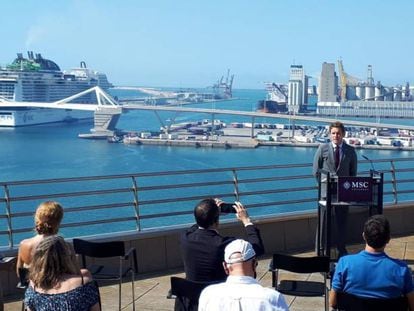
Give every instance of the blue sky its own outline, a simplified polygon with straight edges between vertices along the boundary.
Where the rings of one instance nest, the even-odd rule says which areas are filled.
[[[346,73],[365,79],[368,64],[372,65],[375,80],[379,80],[385,85],[403,84],[407,81],[413,82],[413,27],[414,1],[406,0],[383,1],[365,0],[360,1],[314,0],[279,1],[275,0],[203,0],[147,0],[29,0],[13,1],[1,1],[0,35],[1,39],[0,64],[11,63],[17,52],[33,51],[53,60],[63,69],[77,66],[82,59],[90,67],[106,73],[115,85],[195,87],[209,86],[230,68],[235,75],[234,88],[263,88],[264,81],[287,82],[290,64],[302,64],[307,74],[318,77],[322,62],[336,62],[341,56]]]

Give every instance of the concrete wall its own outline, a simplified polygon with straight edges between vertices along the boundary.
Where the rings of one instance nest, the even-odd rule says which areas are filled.
[[[126,248],[135,247],[137,251],[139,274],[154,272],[161,272],[171,269],[182,269],[183,265],[180,253],[179,236],[187,227],[177,227],[164,230],[141,232],[132,232],[128,234],[110,236],[90,237],[88,239],[99,241],[124,240],[126,244]],[[318,216],[314,213],[303,213],[305,214],[262,218],[255,221],[261,232],[267,257],[276,252],[294,252],[314,249],[314,242]],[[391,222],[392,236],[409,235],[414,233],[414,211],[412,203],[385,207],[384,213]],[[349,243],[362,242],[362,230],[367,214],[367,208],[356,208],[351,211],[349,222]],[[16,294],[17,279],[12,264],[1,266],[0,274],[4,295]],[[244,227],[238,222],[220,224],[220,234],[228,236],[245,237]],[[7,255],[16,255],[16,250]],[[117,260],[113,260],[114,264],[118,264]]]

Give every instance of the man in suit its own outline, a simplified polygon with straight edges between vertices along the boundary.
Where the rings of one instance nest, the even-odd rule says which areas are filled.
[[[342,176],[357,176],[357,156],[354,148],[345,143],[343,139],[345,135],[345,126],[340,122],[334,122],[329,126],[330,142],[320,145],[315,155],[313,165],[313,175],[319,180],[320,176],[318,170],[321,169],[328,171],[331,175]],[[346,229],[349,210],[347,206],[335,206],[333,212],[335,216],[336,238],[336,243],[338,251],[338,257],[348,254],[345,246],[346,245]],[[336,194],[336,187],[333,187],[333,194]],[[324,209],[322,213],[326,212]]]
[[[205,199],[198,203],[194,210],[194,214],[196,223],[182,234],[181,239],[181,250],[183,258],[186,278],[193,281],[207,282],[220,281],[224,281],[227,277],[222,264],[224,256],[224,250],[227,245],[235,239],[234,237],[224,237],[218,233],[220,210],[220,206],[224,203],[218,199],[209,198]],[[245,207],[239,202],[235,202],[233,206],[237,218],[244,226],[247,235],[247,239],[252,245],[255,251],[258,256],[264,253],[263,243],[259,231],[252,223]]]

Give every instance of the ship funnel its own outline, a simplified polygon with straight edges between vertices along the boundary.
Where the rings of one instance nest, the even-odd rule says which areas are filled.
[[[27,52],[28,54],[28,58],[31,60],[35,59],[34,58],[34,56],[33,51],[29,51]]]
[[[38,53],[35,55],[37,60],[43,59],[42,58],[42,57],[40,53]]]
[[[81,61],[80,63],[80,67],[82,68],[86,68],[86,64],[85,61]]]
[[[23,58],[23,54],[21,53],[17,53],[17,57],[18,59],[22,59]]]

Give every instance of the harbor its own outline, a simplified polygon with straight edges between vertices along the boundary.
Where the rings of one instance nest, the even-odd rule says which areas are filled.
[[[316,147],[321,143],[329,142],[328,126],[294,125],[275,123],[263,123],[235,122],[228,124],[219,120],[214,120],[214,126],[208,118],[198,121],[172,124],[167,127],[161,127],[159,132],[144,131],[140,132],[132,131],[107,138],[108,142],[115,143],[185,147],[224,148],[254,148],[265,146],[308,147]],[[347,132],[344,139],[347,143],[359,149],[413,150],[414,131],[393,129],[381,129],[366,127],[357,127],[347,127]]]
[[[332,1],[319,6],[307,1],[291,2],[265,1],[240,3],[214,0],[203,3],[178,1],[174,2],[56,1],[45,3],[30,1],[5,1],[2,5],[3,47],[0,52],[0,311],[24,310],[22,299],[27,288],[16,287],[22,279],[16,266],[19,253],[23,254],[23,240],[33,237],[39,226],[34,218],[37,207],[44,201],[57,201],[64,211],[57,233],[70,245],[78,238],[93,242],[115,242],[126,250],[127,260],[116,258],[87,258],[85,266],[94,274],[96,264],[120,273],[123,267],[133,272],[119,282],[98,281],[101,311],[154,310],[174,310],[175,301],[169,297],[172,276],[185,278],[188,264],[182,255],[182,234],[196,222],[194,208],[204,198],[218,198],[230,205],[240,200],[262,237],[264,253],[258,257],[256,281],[270,293],[277,289],[269,264],[275,253],[308,257],[324,254],[314,239],[320,232],[322,218],[328,220],[332,207],[349,205],[349,227],[343,233],[349,253],[356,253],[365,248],[361,232],[369,213],[383,213],[391,225],[391,240],[385,252],[414,269],[414,122],[414,89],[411,40],[407,36],[411,24],[414,2],[381,3],[361,2],[354,4]],[[356,179],[345,177],[351,187],[362,192],[368,182],[369,195],[363,203],[343,197],[323,196],[322,177],[315,181],[314,160],[317,147],[330,141],[329,124],[341,121],[346,129],[344,141],[356,150],[352,160]],[[237,215],[220,210],[218,230],[219,235],[246,238],[246,230]],[[327,311],[323,297],[299,297],[285,295],[290,311]],[[300,280],[323,281],[329,291],[325,272],[298,275]],[[68,298],[64,285],[69,279],[63,274],[51,291]],[[81,298],[55,302],[63,309],[70,303],[97,302],[84,293]],[[327,257],[333,262],[340,256],[326,234]],[[349,156],[337,148],[335,166],[346,162]],[[35,282],[36,260],[27,263],[30,279]],[[46,292],[37,283],[33,291],[44,297]],[[48,295],[49,302],[40,304],[46,309],[56,298]],[[280,272],[280,280],[291,277],[291,273]],[[327,217],[321,217],[321,207],[326,207]],[[78,252],[77,262],[81,267],[83,258]]]

